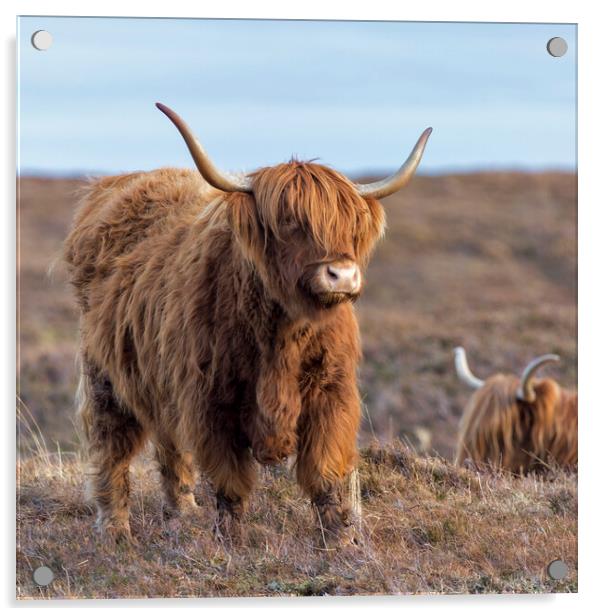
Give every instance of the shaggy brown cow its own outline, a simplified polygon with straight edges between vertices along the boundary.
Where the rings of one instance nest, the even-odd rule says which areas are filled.
[[[363,185],[355,184],[336,171],[317,164],[296,161],[262,169],[243,177],[228,176],[217,170],[181,118],[165,106],[157,105],[179,129],[200,172],[170,169],[103,178],[88,187],[65,245],[65,257],[81,311],[82,380],[80,410],[93,469],[92,491],[98,507],[100,528],[119,538],[130,536],[128,506],[130,460],[149,439],[155,444],[167,504],[172,511],[193,506],[194,469],[198,467],[210,478],[217,496],[217,531],[229,536],[234,531],[256,479],[257,463],[274,464],[295,453],[297,481],[313,502],[323,527],[335,534],[348,523],[348,507],[339,489],[356,462],[356,438],[361,414],[355,374],[360,354],[357,325],[352,305],[362,289],[362,270],[384,227],[384,213],[377,199],[395,192],[410,180],[420,161],[430,130],[426,130],[399,171],[385,180]]]
[[[458,465],[466,459],[519,473],[545,469],[554,464],[573,469],[577,464],[577,392],[564,390],[552,379],[534,380],[535,372],[545,364],[559,361],[558,355],[545,355],[537,358],[528,364],[520,378],[512,375],[497,374],[483,381],[474,376],[468,366],[464,349],[460,347],[455,349],[455,363],[458,376],[466,384],[476,390],[469,402],[462,417],[456,461]]]

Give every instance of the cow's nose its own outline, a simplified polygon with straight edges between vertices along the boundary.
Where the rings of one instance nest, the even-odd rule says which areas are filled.
[[[358,293],[361,282],[361,276],[359,268],[356,264],[337,265],[338,264],[329,264],[326,269],[328,284],[332,292],[349,293]]]

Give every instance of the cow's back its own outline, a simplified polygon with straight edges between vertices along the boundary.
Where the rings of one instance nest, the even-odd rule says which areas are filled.
[[[121,259],[145,243],[150,243],[159,236],[176,232],[178,228],[190,225],[212,197],[212,190],[197,172],[190,170],[165,168],[153,171],[106,177],[93,181],[82,191],[81,204],[75,216],[72,229],[64,244],[64,256],[69,268],[70,277],[82,310],[87,310],[87,298],[90,286],[101,282],[112,274],[118,266]]]

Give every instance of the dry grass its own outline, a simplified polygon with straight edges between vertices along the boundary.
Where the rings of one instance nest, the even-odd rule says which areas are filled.
[[[18,505],[17,578],[19,598],[76,598],[325,595],[424,593],[518,593],[573,592],[577,590],[576,477],[559,471],[551,478],[517,478],[502,474],[480,474],[468,469],[457,469],[439,458],[421,458],[399,442],[386,448],[375,445],[363,449],[360,472],[363,519],[358,546],[327,550],[312,526],[312,512],[285,469],[266,470],[247,517],[248,531],[244,546],[228,550],[214,540],[211,531],[214,509],[209,489],[202,483],[197,491],[198,515],[177,523],[163,521],[157,474],[150,462],[136,464],[133,470],[132,527],[139,546],[113,548],[104,544],[92,530],[94,514],[83,498],[83,469],[79,457],[46,453],[21,459],[18,466],[19,498]],[[569,565],[570,575],[559,583],[546,577],[546,564],[559,557]],[[36,587],[31,572],[40,565],[49,566],[57,576],[48,588]]]

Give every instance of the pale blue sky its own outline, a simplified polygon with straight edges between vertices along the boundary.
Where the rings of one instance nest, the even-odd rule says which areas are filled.
[[[22,173],[92,173],[191,165],[185,145],[169,121],[153,105],[158,100],[172,107],[187,120],[218,165],[229,170],[247,170],[297,157],[314,158],[349,173],[393,169],[402,161],[423,129],[430,124],[434,129],[421,169],[425,172],[502,168],[575,169],[576,159],[576,25],[207,20],[20,17],[18,40],[19,71],[20,168]],[[31,33],[42,28],[52,33],[55,42],[47,52],[36,51],[30,44]],[[556,60],[546,52],[546,41],[558,35],[568,40],[568,54]]]

